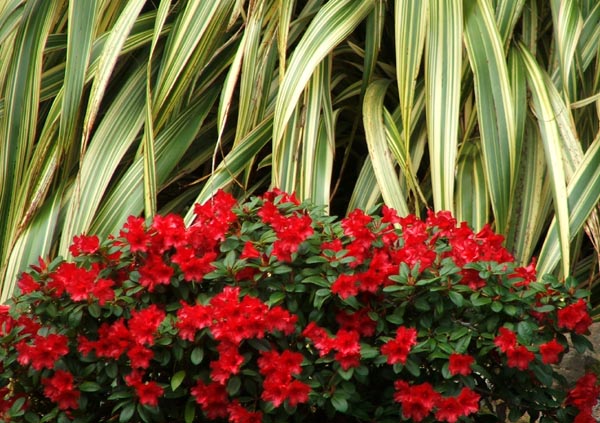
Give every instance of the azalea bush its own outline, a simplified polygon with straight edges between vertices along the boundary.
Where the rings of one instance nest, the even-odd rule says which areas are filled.
[[[592,347],[585,336],[591,323],[585,294],[573,279],[537,278],[534,263],[519,267],[502,244],[503,238],[486,227],[477,234],[446,212],[429,212],[425,218],[402,216],[384,205],[378,214],[356,210],[341,220],[328,216],[318,208],[299,203],[294,196],[276,190],[239,204],[223,191],[195,209],[196,220],[188,227],[180,215],[157,216],[147,224],[143,218],[130,216],[118,236],[101,241],[94,235],[76,236],[70,250],[73,259],[41,260],[17,280],[20,293],[0,309],[0,418],[4,421],[47,422],[176,422],[212,421],[247,422],[316,421],[439,422],[515,420],[526,412],[544,422],[592,422],[591,411],[600,392],[594,374],[587,374],[569,388],[554,367],[572,344],[580,352]]]

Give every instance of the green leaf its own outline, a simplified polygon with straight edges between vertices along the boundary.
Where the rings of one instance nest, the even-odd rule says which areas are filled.
[[[198,365],[202,362],[204,355],[204,351],[202,347],[196,346],[192,351],[190,355],[190,359],[193,365]]]
[[[196,410],[196,405],[194,401],[188,401],[186,404],[184,413],[184,417],[185,423],[191,423],[194,421]]]
[[[79,386],[79,389],[83,392],[96,392],[101,390],[103,388],[96,382],[88,381],[84,381],[86,382],[82,382]]]
[[[337,391],[331,398],[331,402],[336,411],[340,412],[341,413],[345,413],[348,409],[348,403],[346,398],[342,396],[338,395]]]
[[[588,338],[582,335],[575,333],[570,334],[571,341],[577,352],[581,354],[588,350],[592,351],[594,349],[593,345]]]
[[[460,293],[453,291],[449,291],[448,294],[450,299],[456,306],[460,308],[464,305],[464,297]]]
[[[121,423],[125,423],[130,421],[134,414],[136,409],[136,404],[133,402],[129,402],[121,411],[119,417],[119,422]]]
[[[171,379],[171,387],[172,391],[176,391],[177,389],[181,384],[184,380],[186,375],[186,371],[185,370],[181,370],[173,374],[173,375]]]

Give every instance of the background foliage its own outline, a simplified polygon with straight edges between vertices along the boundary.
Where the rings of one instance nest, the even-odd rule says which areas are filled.
[[[65,254],[74,235],[84,233],[113,234],[130,214],[176,211],[189,214],[191,203],[204,201],[223,186],[240,197],[272,185],[327,206],[332,213],[343,214],[356,207],[367,208],[382,200],[402,213],[448,209],[477,228],[490,221],[522,264],[538,256],[538,273],[571,273],[585,283],[595,281],[599,227],[596,211],[600,193],[599,83],[600,5],[597,1],[487,0],[467,1],[317,0],[123,1],[9,0],[0,3],[0,275],[4,300],[13,290],[16,275],[40,255]]]

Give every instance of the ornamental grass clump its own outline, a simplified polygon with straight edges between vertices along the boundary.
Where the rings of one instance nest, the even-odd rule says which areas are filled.
[[[235,423],[325,421],[438,422],[515,420],[525,413],[544,422],[588,422],[599,391],[595,375],[587,374],[570,388],[553,367],[572,344],[579,351],[592,347],[585,336],[591,323],[584,292],[577,289],[576,281],[536,276],[535,263],[519,267],[498,236],[487,227],[476,233],[446,212],[429,212],[424,220],[414,216],[401,217],[383,205],[380,216],[356,210],[340,221],[313,207],[298,203],[294,196],[276,190],[241,204],[222,191],[203,205],[195,205],[196,220],[188,227],[179,215],[156,216],[148,226],[142,217],[129,217],[118,236],[101,241],[94,235],[77,236],[70,249],[72,259],[42,260],[19,278],[19,294],[0,310],[0,420],[14,422],[189,422],[213,420]]]

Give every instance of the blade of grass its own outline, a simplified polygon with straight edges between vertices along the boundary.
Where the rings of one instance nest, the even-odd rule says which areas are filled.
[[[403,145],[404,157],[408,157],[412,124],[411,120],[417,79],[419,73],[427,29],[428,6],[426,1],[396,0],[395,5],[394,23],[395,35],[396,73],[402,120],[402,126],[404,130]]]
[[[557,218],[560,248],[562,261],[562,270],[565,275],[569,274],[570,266],[570,259],[569,244],[571,237],[569,221],[569,204],[563,200],[567,197],[566,178],[563,166],[563,160],[560,142],[561,136],[557,127],[555,114],[548,91],[549,79],[545,77],[535,60],[527,50],[523,44],[519,44],[521,56],[527,71],[527,79],[531,90],[534,107],[543,141],[545,154],[552,188],[555,214]]]
[[[504,234],[507,228],[511,205],[511,189],[515,174],[516,160],[516,138],[512,95],[502,43],[491,7],[487,0],[478,0],[465,7],[465,37],[467,54],[474,74],[477,111],[486,178],[497,231]]]
[[[426,45],[425,78],[426,86],[426,109],[429,140],[429,148],[434,206],[435,210],[448,210],[454,213],[454,189],[457,149],[461,71],[463,24],[462,2],[450,0],[430,1],[429,14],[429,27]]]
[[[328,53],[337,45],[345,39],[358,24],[362,22],[373,7],[373,0],[333,0],[328,2],[319,10],[296,47],[289,63],[286,74],[280,87],[275,107],[273,129],[273,183],[283,188],[282,181],[289,178],[284,174],[285,159],[287,155],[282,154],[283,150],[290,151],[295,147],[286,147],[281,145],[285,129],[296,108],[299,99],[314,70]]]
[[[574,174],[568,186],[567,199],[568,208],[571,212],[569,219],[569,234],[577,234],[582,228],[591,213],[596,209],[600,199],[600,164],[600,136],[598,136],[587,151],[582,162]],[[552,221],[540,253],[537,268],[538,274],[544,274],[552,272],[561,260],[560,225],[559,220],[555,217]]]
[[[402,192],[392,157],[387,145],[386,140],[385,128],[383,120],[383,101],[390,81],[386,80],[378,80],[370,84],[365,95],[363,106],[363,121],[368,149],[374,172],[385,203],[389,206],[394,208],[402,215],[407,215],[410,213],[405,199],[406,193]]]

